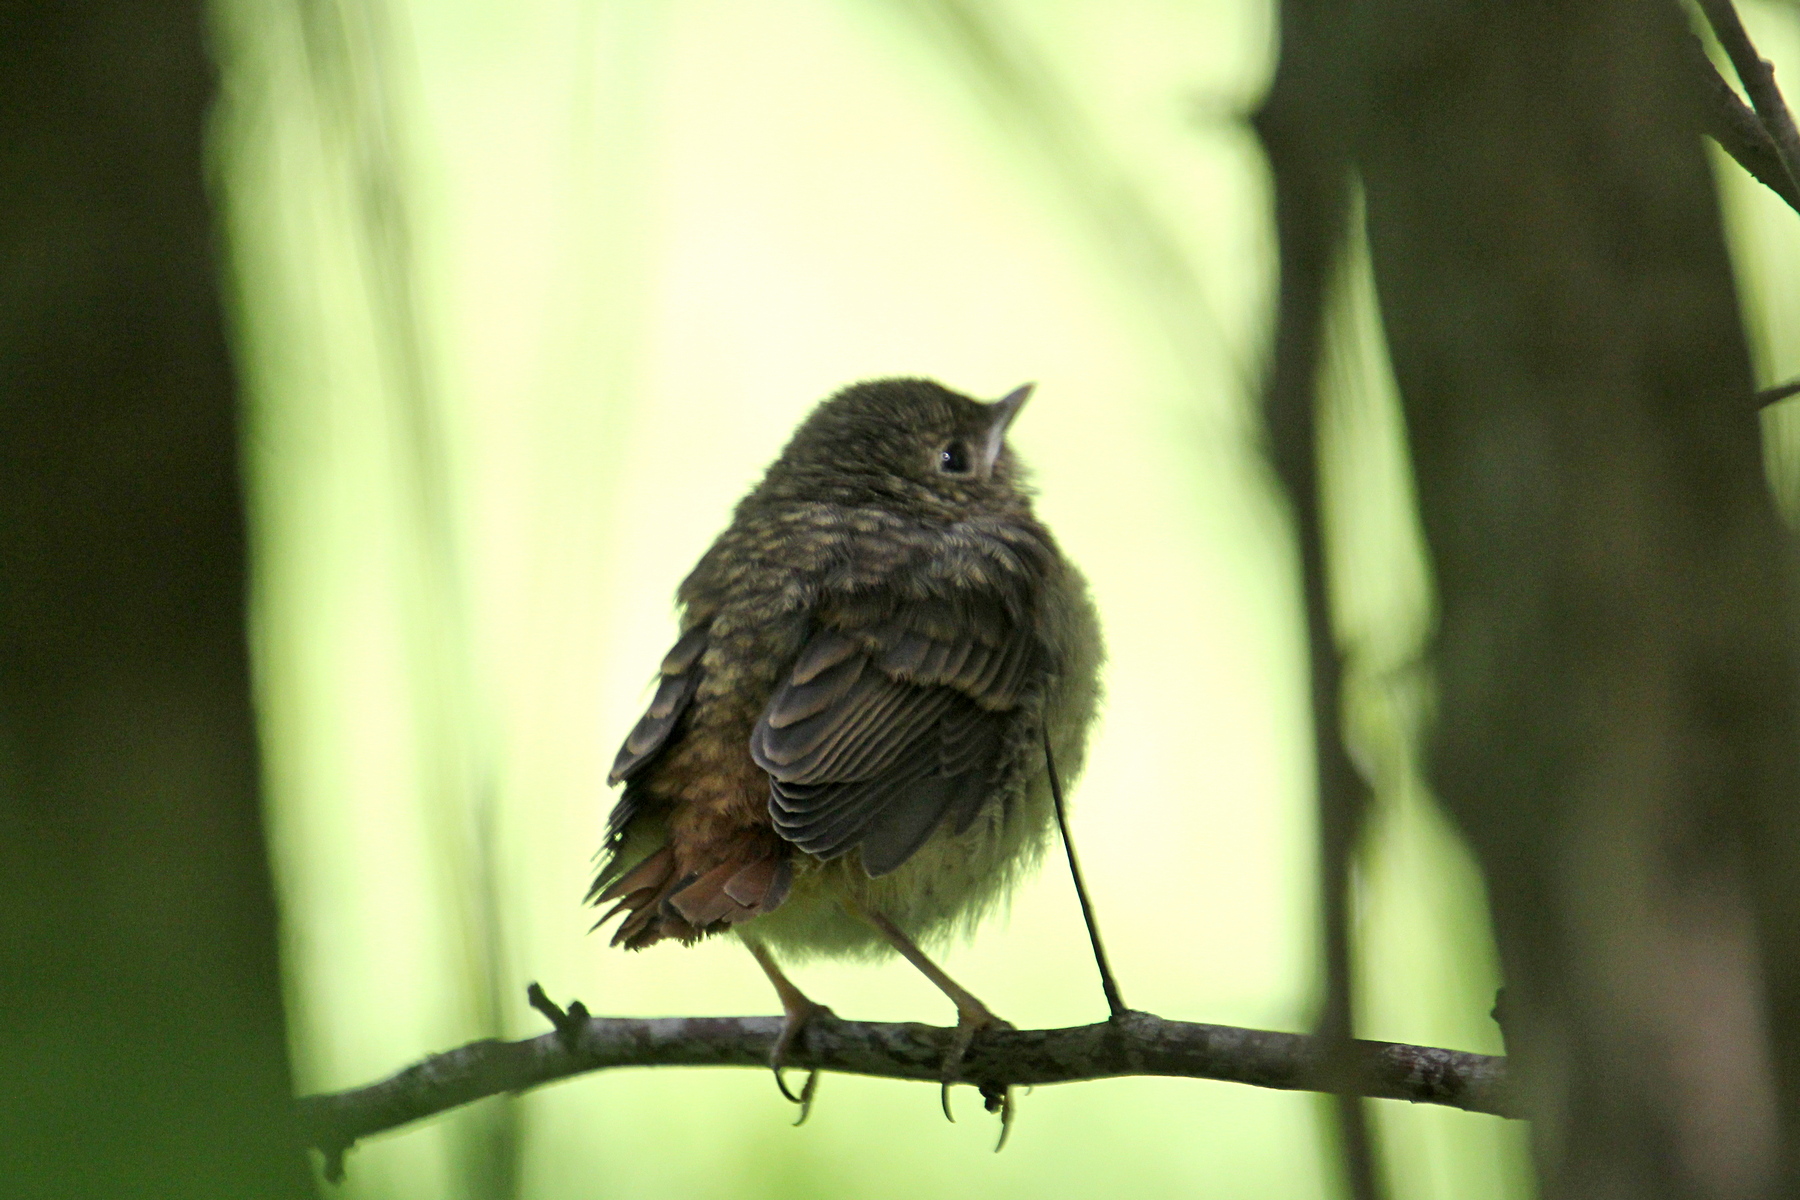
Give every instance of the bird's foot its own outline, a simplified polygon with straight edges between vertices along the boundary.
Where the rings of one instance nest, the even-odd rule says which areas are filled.
[[[993,1013],[977,1000],[969,996],[969,1003],[958,1005],[958,1023],[941,1067],[941,1105],[946,1118],[954,1122],[950,1101],[950,1089],[960,1078],[963,1061],[976,1035],[989,1030],[1012,1030],[1014,1026]],[[980,1086],[987,1111],[1000,1113],[1002,1129],[996,1150],[1003,1146],[1010,1128],[1013,1114],[1012,1090],[1009,1085],[987,1083]]]
[[[980,1089],[986,1111],[999,1114],[1001,1125],[1000,1132],[993,1151],[997,1154],[1006,1144],[1012,1125],[1015,1110],[1011,1085],[991,1084],[982,1084]]]
[[[784,1024],[771,1052],[770,1063],[778,1087],[784,1097],[800,1108],[794,1126],[802,1124],[808,1117],[820,1074],[818,1069],[810,1069],[798,1095],[790,1090],[783,1077],[789,1053],[810,1022],[818,1016],[831,1017],[836,1016],[829,1007],[812,1001],[797,993],[792,998],[784,996]]]

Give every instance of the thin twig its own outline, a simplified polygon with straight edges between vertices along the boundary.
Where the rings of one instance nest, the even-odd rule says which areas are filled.
[[[578,1042],[585,1024],[591,1017],[583,1001],[574,1000],[566,1011],[552,1001],[537,983],[533,982],[528,986],[527,995],[528,1003],[551,1023],[567,1048],[573,1049]],[[781,1078],[777,1072],[778,1084]]]
[[[582,1073],[624,1066],[732,1066],[764,1070],[783,1023],[779,1017],[595,1018],[587,1019],[571,1038],[564,1029],[516,1042],[483,1040],[431,1057],[371,1086],[301,1098],[297,1103],[304,1139],[324,1153],[328,1178],[341,1179],[344,1155],[359,1139],[493,1095],[515,1093]],[[1331,1070],[1319,1039],[1298,1034],[1173,1021],[1129,1010],[1115,1020],[1059,1030],[992,1030],[978,1036],[961,1066],[959,1082],[974,1083],[1003,1079],[1019,1086],[1129,1076],[1189,1077],[1288,1090],[1321,1090]],[[1505,1058],[1401,1044],[1353,1042],[1355,1072],[1348,1080],[1356,1095],[1441,1105],[1504,1117],[1520,1116],[1507,1090]],[[852,1022],[821,1014],[810,1021],[789,1056],[793,1066],[877,1077],[938,1083],[951,1030],[914,1024]]]
[[[1761,390],[1755,393],[1754,400],[1756,407],[1760,409],[1800,393],[1800,380],[1795,380],[1788,383]]]
[[[1756,113],[1773,142],[1793,191],[1800,195],[1800,133],[1775,81],[1773,66],[1758,53],[1743,26],[1731,0],[1699,0],[1699,4],[1722,47],[1731,61]]]
[[[1749,174],[1778,195],[1791,207],[1800,213],[1800,191],[1789,176],[1778,149],[1762,121],[1720,74],[1698,39],[1690,35],[1688,39],[1689,55],[1701,100],[1700,113],[1703,130],[1710,137]]]
[[[1111,1016],[1115,1021],[1128,1012],[1105,953],[1092,907],[1070,834],[1062,788],[1051,749],[1047,724],[1043,731],[1043,747],[1056,817],[1069,868]]]

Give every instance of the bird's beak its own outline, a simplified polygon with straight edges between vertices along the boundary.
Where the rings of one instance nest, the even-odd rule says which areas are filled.
[[[1001,399],[989,405],[992,419],[982,450],[981,463],[983,478],[989,476],[1003,446],[1006,431],[1035,388],[1035,383],[1028,383],[1018,387]]]

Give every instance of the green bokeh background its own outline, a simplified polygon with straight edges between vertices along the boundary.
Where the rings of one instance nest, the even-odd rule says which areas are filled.
[[[603,775],[673,634],[672,591],[810,404],[856,378],[921,373],[984,397],[1039,382],[1014,442],[1041,487],[1040,511],[1091,579],[1111,646],[1105,709],[1075,804],[1074,829],[1128,1001],[1168,1017],[1307,1029],[1318,992],[1311,802],[1293,546],[1259,446],[1254,407],[1273,268],[1265,167],[1246,123],[1272,67],[1272,10],[1253,0],[668,0],[527,0],[509,5],[380,0],[223,0],[217,28],[225,91],[214,131],[236,291],[257,551],[255,639],[294,1053],[303,1090],[352,1087],[467,1039],[541,1033],[525,984],[620,1015],[772,1013],[775,1001],[750,958],[731,940],[631,955],[606,949],[579,903],[609,805]],[[592,1075],[380,1137],[352,1153],[344,1198],[1317,1196],[1337,1187],[1319,1098],[1199,1081],[1134,1079],[1042,1088],[1025,1097],[1006,1153],[971,1091],[950,1126],[924,1086],[831,1075],[803,1129],[762,1072],[660,1069]],[[1420,785],[1414,742],[1428,708],[1429,591],[1366,261],[1347,256],[1327,353],[1325,459],[1352,734],[1380,800],[1356,900],[1364,1036],[1500,1052],[1488,1011],[1497,979],[1477,872]],[[946,968],[1018,1025],[1082,1024],[1105,1015],[1066,873],[1047,869]],[[1376,1104],[1395,1197],[1500,1200],[1530,1194],[1522,1126],[1457,1111]],[[1800,220],[1727,166],[1723,188],[1764,381],[1800,374]],[[800,985],[844,1016],[948,1023],[949,1005],[899,962],[799,968]],[[1800,76],[1794,8],[1747,11],[1763,51]],[[1768,417],[1776,481],[1794,477],[1786,414]]]

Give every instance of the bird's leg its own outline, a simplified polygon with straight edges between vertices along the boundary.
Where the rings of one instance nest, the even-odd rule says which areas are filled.
[[[903,932],[880,912],[851,907],[851,912],[872,926],[909,962],[920,971],[957,1006],[958,1020],[955,1036],[942,1064],[941,1102],[946,1117],[953,1121],[949,1100],[950,1088],[959,1076],[963,1059],[976,1034],[989,1029],[1013,1029],[1010,1023],[992,1013],[985,1004],[946,974]],[[990,1111],[998,1110],[1003,1121],[999,1147],[1003,1145],[1011,1123],[1013,1108],[1010,1086],[995,1088],[984,1086],[982,1090]]]
[[[809,1114],[820,1072],[816,1069],[811,1069],[798,1097],[788,1089],[782,1075],[788,1053],[810,1020],[820,1015],[833,1016],[831,1008],[812,1001],[782,972],[768,948],[758,940],[740,934],[741,939],[752,954],[776,990],[784,1010],[784,1024],[771,1053],[770,1062],[779,1089],[788,1100],[798,1105],[800,1109],[795,1125],[803,1124]]]

